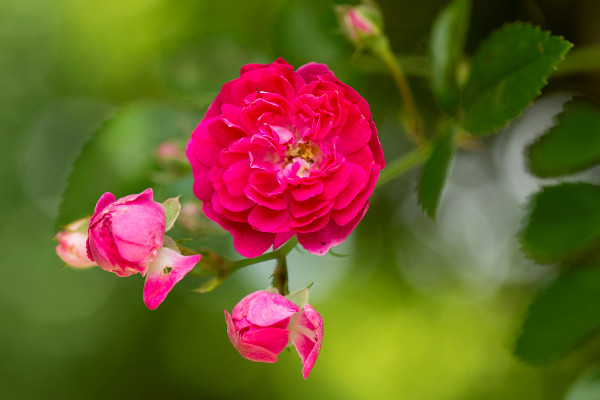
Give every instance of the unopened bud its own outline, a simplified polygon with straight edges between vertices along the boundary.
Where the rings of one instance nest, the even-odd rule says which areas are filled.
[[[348,5],[339,5],[336,9],[340,25],[345,36],[359,48],[367,47],[371,47],[373,40],[379,37],[383,29],[383,20],[379,11],[374,7],[367,5],[350,6]]]
[[[96,263],[89,258],[88,258],[86,249],[87,231],[90,220],[90,218],[84,218],[75,221],[66,226],[64,230],[59,231],[56,235],[56,239],[60,242],[56,247],[56,253],[68,266],[79,268],[88,268],[96,265]]]

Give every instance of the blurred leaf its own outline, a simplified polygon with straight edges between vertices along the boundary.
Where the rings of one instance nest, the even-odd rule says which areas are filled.
[[[584,373],[580,378],[579,377],[569,389],[565,395],[564,400],[591,400],[600,399],[600,369],[596,367]]]
[[[201,118],[198,112],[158,103],[144,103],[126,107],[96,133],[86,145],[74,165],[59,211],[58,224],[64,224],[91,213],[96,202],[101,194],[108,191],[114,193],[117,198],[130,194],[139,192],[151,186],[150,175],[155,166],[154,149],[160,142],[173,137],[187,137]]]
[[[533,259],[540,262],[551,262],[562,261],[582,255],[600,245],[600,187],[585,183],[566,183],[559,185],[545,187],[532,198],[529,205],[529,213],[525,221],[521,239],[523,250]]]
[[[448,173],[449,168],[454,152],[454,126],[447,128],[445,134],[434,143],[431,154],[425,163],[418,187],[419,203],[423,210],[430,218],[435,219],[435,217],[442,191],[444,187]]]
[[[542,88],[547,83],[546,79],[572,46],[570,42],[527,24],[518,23],[506,26],[491,35],[487,41],[481,45],[474,57],[471,73],[463,92],[462,103],[464,110],[462,125],[469,132],[475,134],[486,134],[505,126],[509,121],[516,117],[539,95]]]
[[[431,37],[430,55],[431,63],[431,82],[433,91],[442,109],[450,113],[455,113],[459,95],[456,69],[461,60],[470,18],[471,6],[471,0],[454,0],[444,8],[437,18],[433,26]]]
[[[181,205],[179,201],[179,197],[170,198],[163,202],[163,206],[165,214],[166,219],[166,223],[165,230],[166,231],[170,230],[173,226],[179,215],[181,210]]]
[[[224,283],[226,279],[226,276],[216,276],[212,278],[203,283],[200,287],[197,288],[192,290],[192,292],[204,294],[208,293],[212,291]]]
[[[562,113],[558,116],[556,125],[552,127],[549,131],[530,146],[527,151],[530,170],[539,177],[553,177],[577,172],[588,168],[600,162],[600,108],[590,102],[582,100],[575,100],[568,103]]]
[[[514,354],[521,359],[532,364],[546,363],[558,358],[575,349],[600,330],[600,268],[584,268],[574,270],[560,277],[531,304],[529,308],[514,350]]]

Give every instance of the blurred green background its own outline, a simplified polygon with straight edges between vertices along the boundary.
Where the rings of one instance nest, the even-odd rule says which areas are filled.
[[[388,162],[409,149],[398,119],[400,100],[384,68],[368,55],[353,58],[354,50],[339,32],[331,2],[319,0],[179,0],[0,0],[0,269],[0,399],[128,399],[147,398],[252,399],[595,399],[589,388],[582,396],[572,384],[593,374],[593,363],[600,353],[600,344],[593,342],[568,357],[542,368],[525,365],[510,356],[522,313],[536,291],[553,277],[556,271],[530,263],[521,256],[515,238],[525,199],[540,183],[526,174],[520,158],[523,146],[546,127],[573,91],[598,97],[598,76],[590,74],[552,80],[543,97],[511,130],[485,143],[478,151],[459,153],[436,224],[426,219],[416,207],[414,172],[375,192],[368,215],[347,242],[336,250],[348,257],[317,257],[294,251],[289,261],[291,290],[313,283],[310,301],[326,320],[322,352],[308,381],[302,380],[298,356],[284,351],[276,365],[254,364],[240,357],[227,339],[223,313],[249,292],[267,287],[271,265],[261,265],[238,272],[213,293],[201,295],[188,292],[203,280],[187,277],[155,312],[147,310],[142,303],[142,278],[120,279],[99,269],[79,271],[64,268],[54,252],[57,217],[74,219],[92,212],[95,200],[106,190],[121,196],[141,190],[156,182],[158,167],[153,160],[153,149],[161,140],[172,138],[184,143],[223,83],[236,77],[242,64],[284,58],[297,67],[309,61],[326,62],[339,78],[355,87],[370,103]],[[592,0],[475,0],[467,51],[472,52],[482,38],[507,21],[528,20],[565,37],[577,46],[600,42],[600,3]],[[398,1],[381,1],[388,34],[397,53],[426,56],[431,22],[446,0]],[[193,200],[189,176],[165,186],[154,184],[158,201],[183,192],[183,200]],[[435,113],[422,69],[409,77],[426,115]],[[209,245],[233,256],[230,238],[195,238],[193,245]],[[77,156],[95,131],[84,158],[78,161],[64,207],[59,205]]]

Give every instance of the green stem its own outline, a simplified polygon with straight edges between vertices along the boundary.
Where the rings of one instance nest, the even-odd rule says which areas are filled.
[[[424,143],[425,139],[420,119],[411,89],[405,77],[404,72],[393,52],[386,37],[382,36],[375,46],[372,47],[374,51],[388,67],[395,82],[398,88],[404,103],[404,107],[406,111],[407,123],[407,131],[414,143],[420,146]]]
[[[428,143],[424,143],[423,146],[415,149],[387,165],[385,169],[381,173],[375,188],[380,187],[384,185],[399,176],[424,163],[430,155],[431,147]]]
[[[281,295],[284,296],[289,293],[288,284],[288,277],[286,256],[278,257],[278,261],[272,275],[272,286],[276,288]]]
[[[281,258],[281,257],[285,258],[290,251],[297,245],[297,239],[294,237],[281,247],[277,250],[267,253],[257,257],[244,259],[233,262],[231,266],[230,271],[232,272],[250,265],[256,264],[262,262]]]
[[[563,61],[559,64],[557,69],[553,72],[552,76],[554,77],[587,72],[592,71],[600,71],[600,45],[589,45],[591,46],[577,47],[569,52]]]

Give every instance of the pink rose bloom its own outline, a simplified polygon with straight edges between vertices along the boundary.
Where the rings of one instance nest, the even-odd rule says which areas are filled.
[[[256,257],[272,247],[277,248],[295,235],[302,246],[313,254],[325,254],[331,247],[342,243],[367,212],[369,197],[384,165],[384,157],[368,104],[355,90],[343,83],[323,64],[310,63],[296,70],[282,59],[266,65],[251,64],[242,68],[240,77],[225,84],[191,137],[186,152],[194,173],[194,194],[202,201],[204,214],[232,234],[236,250],[245,257]]]
[[[87,236],[87,229],[90,219],[88,218],[82,218],[67,225],[64,230],[59,231],[56,235],[56,239],[60,242],[56,247],[56,253],[67,265],[79,268],[86,268],[97,265],[96,263],[88,257],[86,248]]]
[[[277,357],[288,345],[290,340],[300,356],[303,366],[303,375],[306,380],[313,367],[321,347],[323,332],[323,319],[309,304],[305,304],[302,309],[283,296],[268,291],[258,291],[245,296],[234,308],[231,315],[225,309],[225,316],[228,335],[233,345],[244,358],[252,361],[273,363],[277,361]]]
[[[139,272],[145,275],[148,264],[154,260],[162,246],[165,229],[166,219],[163,207],[160,203],[154,202],[152,189],[148,189],[139,194],[129,195],[117,200],[112,193],[104,193],[97,203],[89,226],[87,246],[89,256],[103,269],[122,277],[128,276]]]

